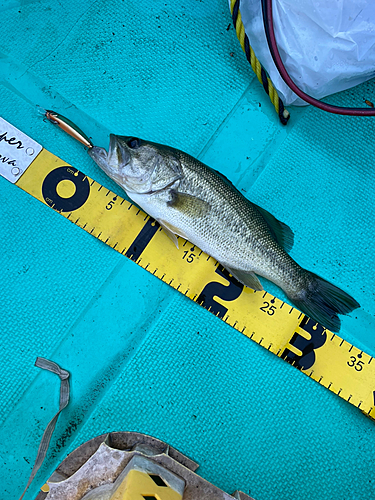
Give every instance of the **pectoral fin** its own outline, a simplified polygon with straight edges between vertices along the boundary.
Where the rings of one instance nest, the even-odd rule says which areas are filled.
[[[225,266],[228,271],[240,282],[246,286],[253,289],[254,290],[259,291],[263,290],[263,288],[259,280],[255,274],[251,271],[245,271],[237,269],[230,269],[229,267]]]
[[[185,193],[180,193],[175,190],[171,190],[171,200],[167,204],[171,207],[181,212],[188,216],[195,217],[201,217],[209,213],[211,207],[209,203],[201,199]]]

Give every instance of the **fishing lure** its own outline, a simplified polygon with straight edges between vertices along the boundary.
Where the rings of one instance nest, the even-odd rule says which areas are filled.
[[[89,148],[93,148],[93,144],[87,135],[70,120],[62,115],[58,113],[51,110],[44,110],[43,113],[46,119],[60,128],[72,137],[77,140],[85,146]]]

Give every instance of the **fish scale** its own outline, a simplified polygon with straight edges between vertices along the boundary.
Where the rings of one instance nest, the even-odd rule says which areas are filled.
[[[180,237],[178,249],[154,220],[134,205],[76,169],[28,138],[34,146],[36,153],[20,175],[12,182],[27,193],[51,208],[85,231],[128,258],[153,275],[206,309],[239,332],[290,364],[319,384],[360,409],[367,416],[375,420],[375,363],[374,358],[312,320],[298,310],[265,291],[255,291],[242,285],[214,259],[187,240]],[[24,135],[5,121],[0,120],[15,137]],[[75,191],[69,188],[69,183],[74,185]],[[4,144],[0,141],[0,155]]]

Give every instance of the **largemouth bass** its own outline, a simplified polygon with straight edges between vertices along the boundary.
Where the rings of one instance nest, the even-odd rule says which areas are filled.
[[[265,210],[249,201],[223,176],[189,155],[177,149],[132,137],[119,136],[111,134],[108,153],[104,148],[94,147],[87,152],[103,171],[125,190],[128,196],[160,224],[170,238],[178,245],[177,235],[185,238],[221,263],[238,281],[255,290],[263,290],[257,275],[264,277],[283,289],[290,300],[304,313],[331,330],[337,332],[341,326],[338,314],[347,314],[359,306],[358,302],[345,292],[317,275],[304,269],[292,259],[288,253],[293,246],[293,233],[290,228]]]

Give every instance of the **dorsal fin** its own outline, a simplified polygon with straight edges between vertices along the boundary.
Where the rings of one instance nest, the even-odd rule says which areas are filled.
[[[249,203],[258,210],[269,227],[272,235],[277,243],[287,252],[288,252],[292,249],[294,241],[294,234],[290,227],[284,223],[280,221],[270,213],[264,209],[253,203],[244,196],[234,185],[227,177],[220,172],[211,168],[212,171],[216,174],[225,182],[229,185],[243,197]]]
[[[210,167],[208,167],[208,168],[221,178],[224,182],[228,184],[242,196],[243,196],[242,194],[236,187],[225,175],[218,171]]]
[[[290,227],[277,219],[270,213],[264,209],[254,204],[253,205],[259,212],[269,227],[272,235],[277,243],[287,252],[291,251],[294,241],[294,234]]]

